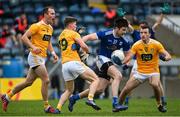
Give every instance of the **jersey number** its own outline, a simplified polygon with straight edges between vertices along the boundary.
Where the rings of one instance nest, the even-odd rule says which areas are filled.
[[[61,48],[63,51],[67,49],[68,43],[66,39],[64,37],[60,42],[59,40],[59,44]]]
[[[142,61],[148,61],[152,60],[153,57],[152,54],[141,54]]]

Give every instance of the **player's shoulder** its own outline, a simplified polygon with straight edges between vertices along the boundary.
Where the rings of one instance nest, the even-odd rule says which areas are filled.
[[[162,44],[160,42],[154,39],[150,39],[150,42],[153,44],[157,45]]]
[[[32,25],[35,25],[39,27],[43,27],[41,26],[45,27],[43,26],[48,27],[53,30],[53,28],[50,24],[46,24],[45,22],[41,20],[41,21],[35,23]]]
[[[60,35],[60,36],[63,35],[78,35],[80,34],[75,31],[67,29],[64,29]]]
[[[100,36],[101,35],[106,36],[113,35],[113,30],[111,29],[107,30],[105,30],[97,32]]]
[[[142,44],[142,40],[139,40],[137,41],[132,45],[136,46]]]
[[[114,34],[113,33],[113,30],[112,29],[108,29],[110,30],[102,31],[102,33],[103,31],[105,36],[110,35]]]
[[[40,26],[38,22],[34,23],[33,24],[32,22],[31,27],[36,27]]]

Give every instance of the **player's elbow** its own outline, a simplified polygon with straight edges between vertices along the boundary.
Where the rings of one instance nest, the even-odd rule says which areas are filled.
[[[171,55],[167,55],[169,56],[165,59],[168,61],[172,59]]]

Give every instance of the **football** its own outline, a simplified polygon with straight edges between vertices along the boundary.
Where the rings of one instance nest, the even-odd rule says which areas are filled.
[[[111,57],[112,62],[113,62],[118,65],[122,65],[122,60],[123,62],[125,55],[124,57],[124,52],[121,50],[116,50],[112,52]]]

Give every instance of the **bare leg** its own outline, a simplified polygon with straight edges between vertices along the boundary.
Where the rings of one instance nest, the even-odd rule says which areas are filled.
[[[159,85],[160,81],[160,79],[157,75],[156,77],[152,77],[149,82],[151,86],[152,86],[154,90],[157,103],[158,107],[158,110],[161,112],[167,112],[167,110],[165,106],[166,105],[161,104],[161,99],[160,101],[161,97],[161,90]]]
[[[130,104],[129,103],[129,99],[132,93],[133,92],[129,92],[127,96],[126,95],[125,104],[126,105]],[[130,78],[133,78],[133,74],[134,74],[131,70]]]
[[[93,97],[91,98],[93,98],[96,91],[99,84],[99,79],[95,73],[90,69],[87,69],[84,73],[80,75],[80,77],[91,82],[89,89],[89,95],[92,95]]]
[[[42,82],[41,90],[42,96],[44,101],[48,101],[48,85],[50,81],[49,80],[48,74],[45,66],[43,65],[41,65],[35,69],[35,73],[39,76]]]
[[[100,82],[97,88],[96,93],[96,94],[100,94],[100,93],[104,92],[104,91],[109,84],[109,81],[103,78],[99,78]],[[80,98],[84,98],[88,96],[89,92],[89,89],[84,90],[83,92],[79,93]]]
[[[125,99],[126,95],[130,94],[128,93],[130,92],[134,89],[139,85],[141,84],[141,82],[137,80],[133,77],[131,78],[127,81],[127,82],[125,86],[121,92],[119,97],[120,99],[120,104],[124,104],[123,103]]]
[[[26,80],[25,81],[17,85],[16,85],[14,89],[8,93],[1,96],[2,105],[2,109],[5,111],[7,111],[8,104],[12,96],[14,96],[14,95],[22,90],[27,87],[31,85],[32,85],[32,84],[36,78],[36,75],[32,69],[30,67]]]
[[[33,69],[30,68],[27,76],[25,81],[15,86],[13,90],[12,91],[13,96],[14,95],[22,90],[27,87],[32,85],[35,80],[37,76]]]
[[[117,97],[118,95],[120,81],[122,80],[122,75],[118,69],[113,65],[108,68],[108,73],[107,73],[112,79],[113,77],[112,85],[111,83],[112,89],[112,95],[113,97]]]
[[[156,99],[157,103],[157,105],[160,105],[161,104],[160,99],[161,95],[161,91],[159,86],[160,78],[156,77],[151,77],[153,78],[150,78],[149,82],[152,87],[153,87]]]
[[[57,108],[61,111],[61,109],[64,104],[68,99],[73,92],[74,90],[74,80],[70,80],[72,81],[66,81],[65,86],[66,84],[66,90],[65,91],[60,98],[58,104]]]

